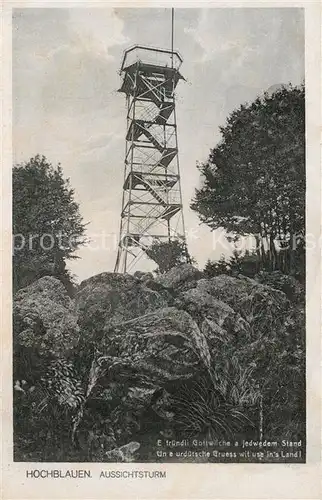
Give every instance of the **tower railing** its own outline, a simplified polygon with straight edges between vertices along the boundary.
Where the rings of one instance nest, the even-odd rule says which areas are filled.
[[[138,45],[134,45],[125,51],[123,57],[121,68],[121,72],[122,71],[136,63],[149,64],[159,66],[165,68],[173,68],[178,71],[181,66],[183,61],[181,56],[178,51],[173,52],[170,50],[151,47]]]

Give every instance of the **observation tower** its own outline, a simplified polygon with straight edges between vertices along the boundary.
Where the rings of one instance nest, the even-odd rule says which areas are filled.
[[[125,51],[121,68],[122,83],[119,91],[126,95],[127,121],[125,144],[124,177],[118,252],[114,272],[131,272],[145,252],[145,249],[155,241],[170,241],[176,239],[181,240],[186,245],[178,155],[175,91],[179,81],[184,79],[180,72],[182,59],[177,51],[160,49],[137,45]]]

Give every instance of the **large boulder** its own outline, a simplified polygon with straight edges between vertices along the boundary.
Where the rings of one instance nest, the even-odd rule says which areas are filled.
[[[195,322],[187,312],[171,307],[166,307],[134,319],[106,327],[103,338],[96,350],[97,354],[94,363],[98,364],[104,372],[108,371],[110,380],[134,381],[138,384],[159,386],[169,381],[184,379],[192,376],[200,365],[209,369],[210,363],[210,356],[206,340]]]
[[[89,367],[87,391],[89,406],[93,404],[97,410],[112,416],[116,426],[115,433],[126,441],[131,439],[147,411],[154,411],[153,421],[159,415],[169,421],[174,416],[164,400],[164,392],[176,393],[177,388],[206,372],[216,384],[227,362],[221,358],[223,349],[232,353],[253,341],[252,335],[259,337],[265,332],[257,320],[264,317],[259,312],[286,306],[287,302],[283,293],[262,285],[255,281],[222,276],[210,279],[202,279],[200,273],[193,266],[185,265],[173,270],[154,281],[150,276],[146,283],[141,282],[142,276],[115,275],[108,273],[94,277],[81,286],[77,300],[78,307],[88,313],[95,328],[101,328],[101,333],[95,340],[94,356]],[[163,306],[166,301],[159,295],[165,287],[175,298],[176,307]],[[148,304],[152,311],[143,312],[137,299],[140,294],[151,300]],[[95,296],[103,313],[103,321],[99,326],[95,321]],[[145,287],[157,282],[157,290]],[[187,283],[193,284],[192,288],[186,288]],[[134,308],[128,307],[131,302]]]
[[[297,363],[292,346],[300,343],[298,314],[289,315],[289,302],[283,291],[251,279],[224,275],[208,279],[190,264],[184,264],[155,279],[150,273],[137,273],[133,276],[114,273],[103,273],[82,282],[78,288],[74,302],[68,297],[62,284],[55,278],[45,277],[17,293],[14,304],[15,365],[21,373],[15,385],[21,426],[27,425],[31,434],[46,427],[48,419],[50,429],[65,426],[79,442],[88,460],[107,460],[130,461],[143,457],[161,435],[175,436],[177,431],[184,432],[178,423],[183,418],[194,419],[193,413],[187,413],[202,389],[198,411],[205,412],[204,436],[208,435],[208,416],[211,426],[216,405],[209,413],[201,398],[214,392],[230,404],[236,397],[249,404],[248,393],[254,400],[253,382],[264,383],[274,369],[277,350],[292,356]],[[22,371],[30,370],[30,377]],[[31,407],[31,418],[26,415]],[[177,402],[185,400],[186,406]],[[30,422],[37,423],[31,428]]]
[[[137,277],[131,275],[106,272],[90,278],[82,282],[75,297],[76,306],[79,314],[79,319],[80,325],[90,330],[95,330],[96,334],[105,328],[113,324],[132,319],[166,306],[167,302],[157,291],[147,287],[143,281]]]
[[[202,278],[204,274],[191,264],[183,264],[174,268],[170,269],[167,273],[161,275],[157,278],[157,282],[162,284],[166,288],[175,289],[190,288],[189,284],[193,283]]]
[[[22,347],[29,348],[35,351],[41,356],[50,356],[56,358],[63,358],[73,351],[78,342],[80,333],[77,321],[77,314],[73,302],[68,296],[66,290],[60,281],[53,277],[47,276],[41,278],[27,287],[18,291],[14,298],[13,312],[14,314],[14,339],[16,343]]]
[[[206,339],[196,323],[187,312],[171,307],[166,307],[130,320],[106,325],[101,340],[96,342],[94,356],[88,373],[87,394],[87,408],[93,408],[97,414],[108,415],[112,422],[112,426],[118,443],[126,442],[142,430],[145,421],[154,422],[161,420],[170,420],[174,417],[169,409],[166,394],[168,390],[173,390],[200,372],[210,371],[210,355]]]
[[[184,308],[198,323],[200,325],[204,324],[205,320],[210,320],[211,324],[215,324],[219,328],[227,331],[231,333],[246,333],[249,329],[249,324],[242,318],[240,314],[235,312],[233,308],[223,301],[216,298],[198,286],[197,287],[186,291],[181,294],[179,298]],[[207,323],[209,326],[209,321]]]
[[[252,331],[254,336],[259,337],[263,334],[271,335],[275,335],[276,326],[281,325],[289,309],[290,304],[285,294],[281,291],[259,283],[249,278],[236,278],[225,275],[221,275],[208,279],[202,279],[197,282],[197,290],[204,294],[208,294],[215,298],[224,302],[228,305],[245,320],[252,326]]]

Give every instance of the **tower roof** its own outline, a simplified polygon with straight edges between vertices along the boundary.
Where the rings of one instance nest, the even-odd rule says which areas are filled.
[[[172,69],[178,72],[183,60],[179,52],[165,49],[154,48],[148,46],[136,45],[125,50],[121,67],[121,72],[128,70],[131,67],[139,63],[143,65],[154,67]]]

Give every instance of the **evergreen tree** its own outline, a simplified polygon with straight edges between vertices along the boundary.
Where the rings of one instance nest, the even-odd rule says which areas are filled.
[[[85,242],[84,234],[85,226],[79,211],[79,206],[74,199],[74,191],[70,186],[69,179],[64,179],[61,166],[53,167],[44,156],[37,155],[24,164],[13,166],[13,259],[14,291],[25,286],[44,275],[51,275],[60,278],[67,286],[71,287],[71,274],[66,268],[66,259],[78,258],[73,253]]]

